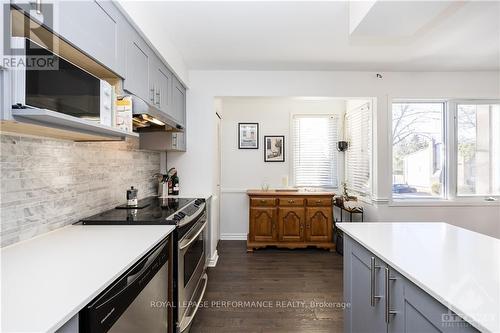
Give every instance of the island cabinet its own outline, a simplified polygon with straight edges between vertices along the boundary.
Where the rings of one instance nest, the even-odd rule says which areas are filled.
[[[348,305],[344,313],[344,333],[355,333],[368,332],[372,333],[409,332],[478,332],[475,328],[462,319],[445,306],[403,276],[393,268],[350,237],[344,234],[344,256],[343,261],[344,301]]]
[[[325,192],[285,192],[249,190],[249,232],[247,238],[247,250],[250,252],[257,248],[272,246],[291,248],[303,248],[311,246],[333,250],[335,246],[332,239],[333,231],[333,214],[332,205],[333,193]]]

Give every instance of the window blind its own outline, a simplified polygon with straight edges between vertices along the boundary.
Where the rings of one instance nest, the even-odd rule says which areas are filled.
[[[292,140],[293,148],[293,173],[295,186],[328,187],[338,187],[337,170],[337,158],[336,143],[338,139],[338,120],[336,115],[295,115],[293,118],[293,136]]]
[[[371,188],[371,177],[370,173],[371,167],[371,148],[372,133],[370,104],[366,103],[361,106],[346,111],[345,122],[345,135],[346,139],[349,143],[349,147],[345,155],[345,177],[348,190],[363,195],[369,195]]]

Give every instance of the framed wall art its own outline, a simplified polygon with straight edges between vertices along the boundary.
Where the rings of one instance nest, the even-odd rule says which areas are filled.
[[[259,137],[258,133],[259,125],[258,123],[238,123],[238,149],[259,149]]]
[[[264,162],[285,162],[285,136],[264,136]]]

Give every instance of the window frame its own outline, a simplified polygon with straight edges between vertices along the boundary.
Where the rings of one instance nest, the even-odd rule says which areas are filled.
[[[341,127],[343,126],[341,117],[341,113],[337,112],[316,112],[312,113],[296,112],[290,112],[289,127],[289,148],[290,160],[289,167],[291,179],[290,186],[297,188],[295,180],[295,172],[294,163],[295,159],[294,152],[294,117],[299,116],[321,117],[328,116],[332,116],[336,118],[337,134],[337,140],[334,142],[337,142],[341,136],[343,128]],[[337,186],[327,187],[329,186],[300,186],[300,188],[321,188],[329,190],[339,190],[343,179],[344,173],[343,164],[344,166],[344,158],[342,154],[336,153],[337,161],[336,172]]]
[[[458,195],[458,184],[457,180],[458,170],[458,105],[463,104],[481,105],[500,104],[500,99],[454,99],[448,101],[453,118],[453,130],[451,139],[453,143],[453,148],[450,155],[452,166],[451,170],[452,176],[450,186],[451,195],[450,198],[455,201],[460,202],[489,202],[484,199],[492,197],[498,201],[492,201],[491,204],[500,201],[500,195],[469,194],[467,195]]]
[[[388,110],[388,142],[389,168],[389,203],[419,203],[440,202],[449,200],[449,193],[448,189],[449,179],[449,164],[450,166],[448,155],[450,149],[448,149],[449,135],[448,121],[449,111],[446,99],[434,99],[430,98],[426,99],[402,98],[394,98],[389,99]],[[443,103],[442,126],[442,137],[444,149],[444,160],[442,165],[443,171],[445,174],[443,178],[443,188],[441,196],[437,197],[422,197],[403,197],[395,198],[392,191],[393,181],[393,140],[392,136],[393,124],[393,105],[398,103],[400,104],[433,103]]]
[[[457,148],[458,150],[458,104],[500,104],[500,99],[495,98],[465,99],[407,98],[388,98],[388,127],[387,131],[388,135],[389,189],[389,205],[394,206],[458,206],[462,205],[489,206],[500,206],[500,195],[458,195],[457,181],[458,159]],[[392,122],[392,107],[394,103],[444,103],[443,126],[443,135],[444,153],[445,159],[443,167],[445,174],[443,181],[443,193],[442,197],[395,198],[392,193],[393,157]],[[491,197],[495,201],[487,201],[486,199]]]

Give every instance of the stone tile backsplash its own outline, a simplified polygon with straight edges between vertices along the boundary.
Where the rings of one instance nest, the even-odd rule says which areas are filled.
[[[138,143],[135,139],[119,142],[84,143],[4,134],[0,137],[0,175],[1,179],[0,198],[0,243],[1,247],[74,223],[80,219],[112,208],[126,200],[126,189],[132,186],[138,189],[140,198],[156,194],[156,181],[151,176],[160,170],[160,154],[156,152],[138,150]]]

